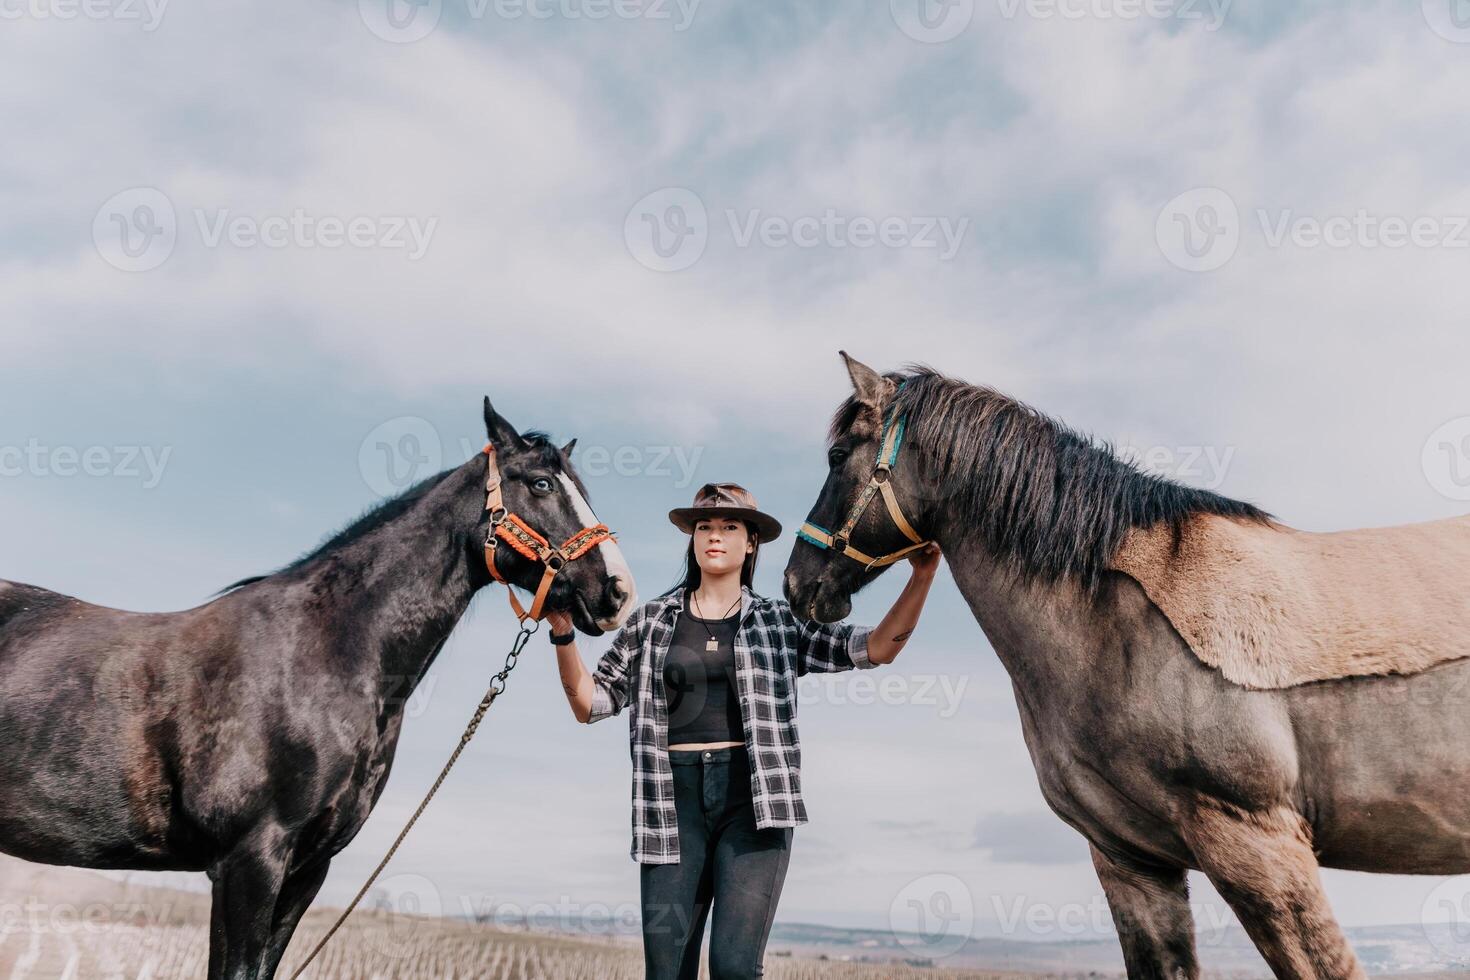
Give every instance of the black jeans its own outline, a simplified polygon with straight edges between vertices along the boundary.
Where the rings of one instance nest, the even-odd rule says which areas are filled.
[[[640,864],[643,942],[647,980],[696,980],[705,924],[713,906],[709,964],[710,980],[744,980],[763,976],[763,955],[788,864],[793,828],[756,828],[751,798],[749,759],[744,746],[705,750],[670,750],[679,836],[679,864]]]

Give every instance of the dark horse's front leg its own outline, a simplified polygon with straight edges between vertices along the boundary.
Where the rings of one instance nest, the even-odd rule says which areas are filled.
[[[1198,976],[1193,920],[1188,904],[1186,869],[1160,867],[1129,859],[1109,857],[1092,844],[1092,858],[1106,896],[1123,951],[1129,980],[1193,980]]]
[[[278,896],[285,880],[289,854],[280,833],[270,831],[250,835],[208,871],[213,884],[209,980],[261,980],[269,975],[262,972],[261,968],[270,944]]]
[[[330,859],[326,858],[294,871],[286,878],[277,900],[271,935],[260,973],[261,980],[274,978],[297,926],[314,899],[326,877],[330,866]]]

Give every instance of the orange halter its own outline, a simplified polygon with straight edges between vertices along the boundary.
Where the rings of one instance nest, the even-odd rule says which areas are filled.
[[[616,539],[614,534],[602,523],[579,530],[558,548],[551,547],[546,539],[519,517],[505,509],[501,492],[501,480],[494,446],[487,443],[483,451],[487,457],[486,498],[485,510],[490,514],[490,525],[484,545],[487,569],[496,581],[507,585],[510,603],[519,621],[523,622],[528,618],[538,621],[543,618],[545,601],[557,572],[568,563],[580,557],[604,541]],[[523,608],[510,584],[496,568],[495,555],[498,541],[503,541],[516,552],[545,566],[529,612]]]

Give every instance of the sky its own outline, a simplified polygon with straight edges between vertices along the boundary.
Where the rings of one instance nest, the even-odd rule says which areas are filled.
[[[882,371],[913,361],[1010,393],[1178,479],[1261,504],[1291,525],[1314,530],[1392,524],[1464,513],[1470,494],[1470,334],[1467,319],[1470,14],[1459,1],[1298,3],[1246,0],[921,0],[773,5],[714,0],[374,0],[310,3],[0,0],[0,131],[0,575],[125,609],[187,609],[230,581],[281,566],[414,477],[462,462],[483,443],[482,394],[516,425],[578,440],[577,460],[599,516],[617,531],[645,597],[673,584],[685,539],[665,518],[705,480],[737,480],[794,528],[822,482],[825,423],[849,388],[839,348]],[[915,908],[954,909],[964,931],[1024,938],[1093,938],[1110,930],[1083,840],[1052,816],[1038,792],[1006,674],[944,571],[900,661],[879,671],[804,681],[800,715],[809,824],[798,831],[778,919],[880,928],[914,925]],[[384,882],[392,901],[432,910],[636,916],[637,866],[628,858],[630,771],[625,716],[579,727],[566,707],[546,641],[534,639],[505,696]],[[481,594],[419,691],[386,794],[366,829],[336,863],[322,901],[349,899],[437,772],[514,632],[503,594]],[[1444,880],[1325,872],[1327,891],[1345,924],[1420,921]],[[902,587],[902,567],[859,596],[851,618],[875,625]],[[765,548],[757,587],[774,596],[792,537]],[[1224,921],[1218,897],[1194,875],[1202,927]],[[609,640],[582,641],[589,667]]]

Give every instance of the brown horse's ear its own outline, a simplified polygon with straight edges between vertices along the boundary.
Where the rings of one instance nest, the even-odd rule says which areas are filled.
[[[572,438],[560,451],[565,455],[570,456],[576,443],[576,438]]]
[[[874,408],[879,408],[896,389],[896,385],[864,364],[851,357],[844,351],[838,351],[844,361],[854,386],[856,401]]]
[[[517,430],[494,409],[488,396],[485,396],[483,404],[484,418],[489,441],[499,450],[508,452],[525,448],[526,444]]]

